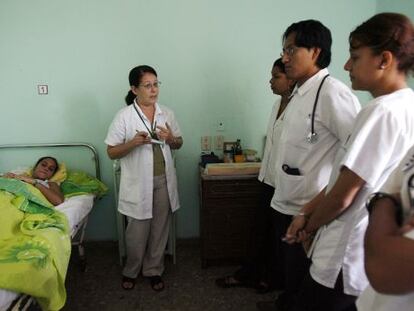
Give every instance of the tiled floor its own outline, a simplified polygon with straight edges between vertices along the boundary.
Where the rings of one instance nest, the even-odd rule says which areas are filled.
[[[200,310],[229,311],[233,310],[242,311],[256,310],[255,303],[261,300],[269,300],[275,297],[276,293],[257,295],[253,289],[241,288],[221,289],[215,286],[214,280],[218,277],[223,276],[234,271],[236,267],[210,267],[206,269],[201,269],[198,244],[194,242],[179,242],[177,248],[177,264],[173,265],[167,257],[164,278],[166,289],[161,292],[156,292],[151,289],[147,280],[142,278],[138,279],[136,287],[131,291],[124,291],[120,285],[120,277],[121,269],[118,262],[117,244],[112,242],[95,242],[86,244],[86,253],[88,262],[86,272],[81,272],[76,263],[76,254],[74,254],[68,273],[66,284],[68,297],[64,310],[92,310],[103,311],[128,310],[147,311]]]

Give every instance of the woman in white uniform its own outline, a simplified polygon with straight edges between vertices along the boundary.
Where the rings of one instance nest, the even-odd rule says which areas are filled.
[[[126,242],[127,259],[123,271],[122,286],[125,290],[134,288],[136,279],[142,268],[142,275],[149,278],[151,286],[154,290],[159,291],[164,289],[164,283],[161,277],[164,269],[164,251],[167,243],[171,213],[176,211],[179,207],[176,173],[170,149],[177,149],[181,147],[183,142],[178,124],[171,110],[157,103],[160,82],[158,80],[156,71],[151,67],[143,65],[134,68],[130,71],[129,78],[131,89],[126,97],[127,107],[121,109],[115,117],[109,129],[105,142],[108,146],[107,153],[111,159],[120,159],[121,171],[118,211],[127,217],[128,223],[125,236]]]
[[[414,307],[414,221],[413,213],[414,205],[414,147],[412,147],[380,192],[373,194],[367,204],[367,209],[370,215],[369,222],[365,237],[365,266],[370,285],[364,291],[357,301],[358,311],[412,311]],[[401,225],[407,217],[412,217],[402,228]]]
[[[275,284],[283,272],[280,266],[275,262],[277,259],[274,253],[274,239],[271,230],[272,225],[271,220],[271,211],[270,202],[274,194],[275,182],[275,163],[277,155],[280,134],[283,123],[283,116],[290,99],[290,95],[294,86],[295,82],[287,78],[284,65],[280,58],[274,62],[271,73],[270,86],[274,94],[281,95],[273,106],[268,125],[266,135],[266,140],[262,163],[258,178],[262,183],[262,192],[260,205],[257,209],[255,227],[255,256],[250,261],[246,263],[232,275],[216,279],[216,285],[223,288],[238,287],[255,287],[259,293],[264,293],[276,288],[280,289],[281,284]]]
[[[314,234],[316,235],[309,252],[312,262],[310,273],[302,286],[300,298],[294,310],[346,310],[354,307],[354,301],[368,284],[364,270],[363,239],[367,224],[367,215],[364,204],[369,194],[378,190],[398,164],[410,146],[414,144],[414,93],[407,85],[407,76],[414,68],[414,34],[412,22],[406,17],[399,14],[383,13],[374,16],[356,28],[349,36],[350,56],[344,68],[349,71],[353,89],[369,91],[374,98],[359,113],[352,133],[338,153],[327,188],[301,209],[300,217],[296,217],[287,232],[286,238],[292,241],[305,241]]]

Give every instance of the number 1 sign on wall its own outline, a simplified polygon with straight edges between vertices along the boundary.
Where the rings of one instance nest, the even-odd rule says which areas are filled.
[[[48,93],[48,85],[37,85],[38,94],[41,95],[47,95]]]

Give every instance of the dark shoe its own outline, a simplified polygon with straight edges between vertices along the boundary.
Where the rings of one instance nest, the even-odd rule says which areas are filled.
[[[240,281],[233,276],[227,276],[225,277],[216,279],[215,283],[216,283],[217,286],[223,288],[242,287],[247,287],[248,285]]]
[[[136,282],[136,278],[131,278],[124,276],[122,278],[121,287],[125,290],[132,290],[135,286]]]
[[[276,305],[274,300],[270,301],[261,301],[256,303],[256,306],[258,310],[263,311],[277,311],[280,309],[277,309]]]
[[[151,276],[149,277],[151,288],[155,291],[159,292],[165,289],[165,285],[161,277],[162,276]]]

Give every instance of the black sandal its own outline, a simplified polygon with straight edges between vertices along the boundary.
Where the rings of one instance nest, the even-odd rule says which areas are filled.
[[[151,276],[149,277],[151,288],[155,291],[159,292],[163,290],[164,290],[165,286],[164,282],[161,277],[162,276]]]
[[[135,286],[136,282],[136,278],[131,278],[124,276],[122,276],[122,278],[121,287],[125,290],[132,290]],[[128,284],[130,285],[127,285]]]

